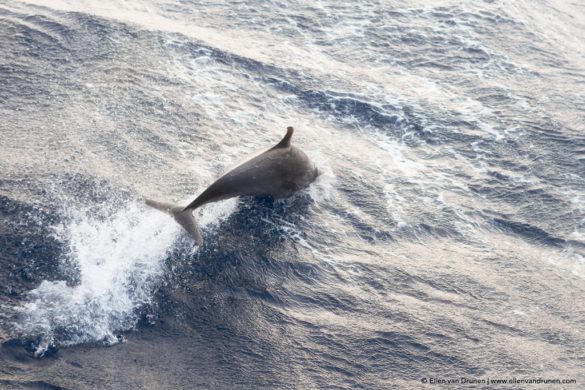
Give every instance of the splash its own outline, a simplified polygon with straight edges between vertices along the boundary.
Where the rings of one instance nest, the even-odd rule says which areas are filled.
[[[177,238],[180,228],[169,218],[136,203],[131,203],[105,220],[79,211],[72,211],[72,223],[54,229],[57,238],[67,243],[68,249],[61,262],[71,268],[68,272],[78,272],[77,283],[70,285],[64,281],[44,281],[34,290],[29,293],[29,302],[18,309],[20,317],[16,326],[18,334],[26,338],[37,337],[36,356],[42,356],[50,346],[67,346],[81,343],[98,342],[110,345],[122,340],[114,332],[131,329],[138,320],[138,309],[150,303],[163,273],[163,260]]]
[[[45,280],[35,289],[29,292],[28,303],[16,309],[20,317],[15,326],[15,332],[20,339],[34,339],[36,356],[43,356],[50,347],[68,346],[86,343],[115,344],[123,340],[119,332],[132,329],[140,318],[141,309],[150,304],[166,270],[164,262],[183,237],[191,244],[190,240],[175,221],[167,215],[148,208],[140,202],[133,201],[117,211],[102,210],[99,216],[71,207],[65,220],[70,221],[53,227],[55,237],[69,248],[60,260],[67,273],[74,274],[75,283]],[[237,203],[234,199],[212,205],[198,212],[200,225],[208,230],[213,229],[235,210]],[[198,247],[190,246],[194,252]]]

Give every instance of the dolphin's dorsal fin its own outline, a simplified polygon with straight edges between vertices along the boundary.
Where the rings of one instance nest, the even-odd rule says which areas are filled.
[[[290,146],[290,142],[294,131],[294,128],[290,126],[288,127],[287,128],[287,132],[285,136],[274,148],[285,148]]]

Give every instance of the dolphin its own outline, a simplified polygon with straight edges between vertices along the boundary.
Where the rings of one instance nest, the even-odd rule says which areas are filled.
[[[205,204],[219,201],[239,196],[268,196],[274,198],[286,198],[307,187],[318,177],[319,171],[303,151],[291,144],[291,139],[294,131],[293,127],[288,127],[286,135],[277,145],[241,164],[219,178],[206,189],[194,200],[185,207],[146,199],[145,203],[149,206],[171,215],[188,233],[200,246],[203,242],[202,233],[193,216],[193,210]]]

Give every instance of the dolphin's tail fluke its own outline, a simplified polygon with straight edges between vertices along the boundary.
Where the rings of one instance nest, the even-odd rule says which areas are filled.
[[[191,209],[183,210],[183,207],[172,204],[160,202],[148,199],[144,202],[151,207],[171,215],[189,234],[196,242],[199,246],[203,244],[202,232],[196,222]]]

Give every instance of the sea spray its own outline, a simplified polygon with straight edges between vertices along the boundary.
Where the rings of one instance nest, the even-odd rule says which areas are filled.
[[[29,293],[29,302],[18,309],[19,319],[16,325],[17,332],[23,337],[35,336],[37,340],[36,355],[43,355],[50,345],[64,346],[92,342],[98,342],[110,345],[120,341],[115,332],[132,328],[138,319],[137,309],[150,302],[163,269],[162,262],[179,234],[176,224],[165,216],[147,210],[140,204],[133,201],[107,219],[100,219],[80,211],[72,211],[70,225],[61,227],[56,233],[59,239],[67,243],[68,251],[64,253],[61,262],[76,267],[79,274],[77,283],[70,285],[64,281],[45,281]]]

